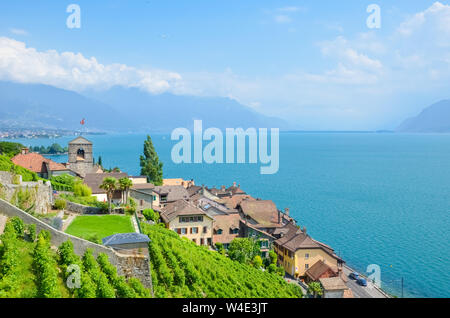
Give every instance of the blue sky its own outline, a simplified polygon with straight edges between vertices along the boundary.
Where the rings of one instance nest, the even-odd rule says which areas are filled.
[[[450,98],[450,7],[448,1],[364,1],[358,0],[334,1],[234,1],[164,1],[160,0],[106,1],[29,1],[18,0],[0,2],[0,79],[43,83],[80,91],[91,88],[105,89],[113,85],[137,86],[152,93],[170,92],[180,94],[230,97],[263,113],[288,119],[300,129],[387,129],[395,127],[402,119],[441,99]],[[66,7],[73,2],[81,7],[81,29],[66,28]],[[381,7],[381,29],[368,29],[366,6],[375,3]]]

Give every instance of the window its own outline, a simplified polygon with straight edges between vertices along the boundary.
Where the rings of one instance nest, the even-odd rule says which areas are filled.
[[[198,227],[194,227],[192,228],[191,229],[191,234],[198,234]]]
[[[309,269],[309,264],[305,264],[305,269]]]
[[[208,231],[208,230],[207,226],[204,226],[203,229],[203,233],[207,233]]]
[[[167,202],[167,195],[161,195],[161,202]]]
[[[217,232],[218,235],[222,235],[223,231],[222,229],[218,229]]]
[[[207,238],[207,241],[208,245],[212,245],[212,243],[211,238]]]
[[[153,201],[156,201],[156,195],[153,195]]]
[[[305,259],[309,259],[309,254],[307,252],[305,255]]]
[[[200,240],[200,245],[204,245],[204,240],[202,237]]]
[[[187,234],[187,228],[181,228],[181,234],[185,234],[183,235]]]
[[[144,204],[144,202],[141,198],[140,202],[140,206],[143,206]]]

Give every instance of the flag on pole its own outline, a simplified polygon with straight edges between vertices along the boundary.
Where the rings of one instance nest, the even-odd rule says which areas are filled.
[[[86,124],[85,123],[85,119],[83,118],[80,123],[82,125]]]

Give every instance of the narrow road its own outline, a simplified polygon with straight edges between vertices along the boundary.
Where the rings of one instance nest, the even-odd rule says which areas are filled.
[[[388,298],[388,296],[378,289],[372,282],[368,281],[367,282],[367,287],[359,286],[361,285],[357,284],[355,280],[348,278],[347,286],[351,289],[355,298]],[[344,265],[343,270],[344,275],[347,277],[353,270],[347,266]]]

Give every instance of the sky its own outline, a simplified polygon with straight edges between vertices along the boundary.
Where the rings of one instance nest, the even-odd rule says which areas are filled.
[[[177,94],[230,97],[262,113],[286,119],[297,129],[312,130],[364,130],[393,129],[406,118],[416,115],[424,108],[440,100],[450,98],[450,1],[372,0],[312,0],[308,1],[222,0],[209,1],[137,0],[130,1],[108,0],[85,0],[0,1],[0,80],[47,84],[80,92],[89,89],[107,89],[115,85],[139,88],[153,94],[167,92]],[[68,28],[67,21],[71,13],[66,10],[72,3],[80,7],[80,28]],[[366,11],[374,3],[380,8],[380,28],[369,28],[367,21],[373,12]]]

